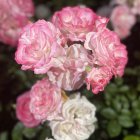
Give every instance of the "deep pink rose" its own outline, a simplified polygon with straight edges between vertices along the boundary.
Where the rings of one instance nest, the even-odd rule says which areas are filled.
[[[104,67],[104,66],[111,70],[112,74],[121,76],[124,75],[120,72],[118,72],[118,67],[122,66],[124,70],[124,68],[127,62],[127,52],[125,47],[121,44],[119,39],[117,35],[113,32],[109,30],[104,28],[103,30],[96,32],[92,32],[88,34],[87,34],[86,38],[85,45],[84,45],[86,49],[88,49],[92,51],[93,59],[93,66],[100,67]],[[122,63],[119,63],[120,62]]]
[[[17,41],[19,37],[21,30],[24,26],[28,24],[29,17],[33,16],[34,7],[32,1],[30,0],[0,0],[0,41],[4,43],[8,44],[12,46],[16,46],[17,45]],[[23,3],[24,1],[24,5]]]
[[[96,68],[94,67],[88,74],[86,80],[86,82],[88,90],[90,89],[90,85],[92,87],[92,91],[95,95],[96,94],[99,92],[104,90],[104,88],[109,82],[112,77],[112,73],[109,71],[111,70],[105,67]]]
[[[97,19],[102,17],[98,17],[91,9],[84,7],[77,6],[75,7],[68,7],[64,8],[60,11],[56,12],[53,16],[52,21],[60,30],[67,38],[73,41],[84,41],[85,39],[86,34],[91,31],[96,30],[96,21],[97,23],[99,19]]]
[[[49,120],[56,119],[56,117],[61,111],[62,102],[63,102],[61,94],[61,89],[55,85],[51,83],[48,79],[43,79],[39,81],[32,87],[30,96],[31,98],[30,105],[30,109],[34,116],[37,120],[44,121]]]
[[[40,121],[35,119],[33,115],[30,111],[29,107],[30,101],[30,92],[25,92],[25,93],[17,98],[16,111],[17,118],[27,127],[34,127],[38,125],[39,125]]]
[[[90,62],[89,53],[82,45],[78,44],[74,44],[66,48],[66,57],[62,60],[64,60],[63,64],[64,66],[64,70],[58,69],[59,68],[51,69],[48,73],[49,79],[55,84],[56,84],[60,87],[65,90],[69,90],[69,91],[78,89],[84,84],[84,80],[86,76],[86,72],[85,71],[87,66],[91,64],[89,64]]]
[[[111,16],[111,22],[115,32],[119,35],[120,38],[124,38],[128,36],[130,33],[130,31],[132,27],[136,22],[136,18],[134,14],[131,12],[130,8],[125,5],[121,6],[118,6],[114,8],[112,13]]]
[[[43,74],[47,72],[51,67],[62,67],[61,60],[61,56],[65,55],[64,54],[64,48],[61,46],[62,36],[58,29],[51,23],[44,20],[40,20],[35,23],[32,23],[26,26],[23,30],[19,39],[19,42],[15,57],[16,60],[18,64],[22,64],[22,70],[26,70],[29,69],[34,71],[34,73],[39,74]]]

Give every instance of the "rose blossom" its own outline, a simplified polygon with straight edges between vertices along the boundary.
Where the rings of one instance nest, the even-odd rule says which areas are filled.
[[[133,12],[131,12],[129,7],[125,6],[118,6],[114,8],[112,13],[111,16],[111,22],[115,32],[119,35],[120,38],[124,38],[128,36],[130,33],[130,31],[132,27],[136,22],[136,19],[134,14],[131,13]]]
[[[53,140],[55,139],[49,138],[44,139],[47,140]]]
[[[76,124],[75,122],[67,121],[69,120],[65,120],[63,121],[54,121],[50,122],[50,125],[52,132],[53,137],[57,140],[84,140],[88,139],[90,135],[94,132],[95,128],[95,126],[94,125],[90,125],[84,126],[80,124]]]
[[[90,125],[96,122],[96,119],[95,114],[96,108],[93,104],[89,102],[85,96],[80,97],[80,93],[75,93],[75,94],[74,98],[73,95],[69,97],[71,98],[69,99],[63,104],[62,109],[62,115],[64,118],[69,120],[70,121],[75,121],[75,123],[78,123],[82,125]]]
[[[52,132],[52,134],[56,140],[83,140],[88,139],[90,135],[94,132],[95,128],[95,126],[94,124],[96,120],[95,115],[95,106],[92,104],[84,97],[81,98],[79,94],[77,94],[73,97],[71,97],[63,104],[62,111],[63,120],[61,121],[52,121],[51,120],[50,125]]]
[[[86,34],[91,31],[96,30],[96,21],[97,23],[99,19],[101,22],[100,18],[102,17],[98,17],[91,9],[84,7],[77,6],[75,7],[68,7],[64,8],[60,11],[56,12],[53,16],[52,21],[60,30],[63,34],[65,34],[67,38],[73,41],[84,41],[85,39]]]
[[[29,10],[29,11],[35,7],[33,6],[32,1],[29,2],[28,4],[26,4],[26,2],[24,0],[25,4],[22,4],[23,0],[17,0],[17,2],[15,2],[15,0],[8,0],[7,1],[5,0],[3,1],[3,0],[0,0],[0,41],[2,41],[4,43],[14,46],[17,45],[17,40],[18,40],[19,35],[22,28],[24,27],[26,24],[28,24],[28,17],[31,17],[33,15],[33,9],[32,12],[30,12],[30,16],[29,16],[29,12],[25,12],[24,15],[21,15],[21,11],[20,12],[14,12],[14,11],[18,11],[18,9],[21,9],[21,7],[20,6],[22,5],[22,9],[26,9],[26,11]],[[27,7],[27,5],[31,5]]]
[[[51,67],[62,67],[61,58],[64,54],[64,51],[61,45],[62,42],[61,41],[62,37],[58,29],[51,23],[44,20],[40,20],[35,23],[32,23],[26,26],[23,30],[19,39],[19,42],[15,57],[16,60],[18,64],[22,64],[22,70],[25,70],[30,69],[34,71],[34,73],[39,74],[43,74],[47,72]]]
[[[33,113],[35,118],[38,120],[42,121],[56,119],[57,114],[61,111],[62,99],[61,93],[61,89],[57,87],[58,86],[52,84],[48,79],[43,79],[39,81],[32,87],[30,97],[31,95],[30,108],[31,112]]]
[[[14,17],[15,16],[17,15],[20,16],[24,16],[29,17],[33,16],[34,12],[34,5],[32,0],[7,0],[7,5],[8,5],[10,9],[9,9]]]
[[[103,30],[96,32],[92,32],[88,34],[87,34],[86,38],[85,45],[84,45],[86,49],[88,49],[92,51],[92,55],[94,56],[93,61],[93,67],[107,67],[116,77],[117,75],[122,76],[123,74],[122,72],[121,74],[117,72],[119,70],[117,70],[120,65],[119,65],[118,64],[118,60],[117,62],[116,57],[115,50],[116,52],[122,54],[119,56],[119,60],[125,62],[122,64],[121,65],[125,65],[122,67],[126,67],[125,66],[127,62],[127,53],[126,48],[127,47],[123,46],[123,51],[120,49],[118,48],[122,48],[122,43],[121,45],[120,40],[117,35],[113,32],[109,30],[104,28]]]
[[[88,65],[89,61],[90,61],[88,57],[89,56],[89,52],[83,46],[79,44],[74,44],[66,48],[66,57],[62,60],[64,60],[63,64],[64,68],[64,70],[56,68],[54,69],[49,69],[51,70],[47,73],[50,80],[51,81],[55,84],[56,84],[60,87],[65,90],[74,90],[78,89],[84,84],[84,80],[86,76],[86,74],[85,70]]]
[[[125,47],[122,43],[121,46],[120,44],[118,48],[117,46],[114,50],[114,54],[116,65],[116,72],[119,76],[123,76],[125,67],[127,63],[128,59],[127,56],[126,45]]]
[[[29,107],[30,101],[30,92],[25,92],[25,93],[17,98],[16,111],[17,118],[27,127],[34,127],[38,125],[39,125],[40,121],[35,119],[33,115],[30,111]]]
[[[133,0],[133,4],[132,9],[131,9],[134,14],[136,14],[140,15],[140,0]]]
[[[109,82],[112,77],[112,74],[108,68],[104,67],[99,67],[101,68],[92,68],[92,69],[88,74],[86,80],[88,90],[90,90],[90,84],[92,88],[92,92],[95,94],[97,94],[99,92],[104,90],[104,88]]]
[[[26,25],[27,23],[27,21],[25,21],[22,23],[18,20],[14,19],[9,15],[1,15],[2,13],[0,12],[0,16],[3,18],[0,22],[0,41],[6,44],[8,44],[12,46],[15,46],[17,43],[18,38],[22,27]],[[1,12],[1,8],[0,10]]]

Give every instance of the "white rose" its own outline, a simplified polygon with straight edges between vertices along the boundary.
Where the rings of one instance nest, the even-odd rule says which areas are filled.
[[[51,130],[52,128],[52,133],[53,137],[57,140],[84,140],[89,138],[89,137],[93,132],[95,128],[93,124],[91,125],[86,125],[88,126],[81,125],[77,123],[68,121],[69,120],[64,120],[66,121],[52,121],[50,124]]]
[[[82,96],[81,98],[79,93],[76,93],[74,98],[68,100],[63,104],[62,111],[62,116],[67,119],[71,121],[75,121],[82,125],[90,125],[94,123],[95,121],[96,123],[95,110],[96,112],[96,107],[85,98],[87,97]]]
[[[95,113],[96,109],[94,105],[89,102],[83,95],[81,98],[79,93],[77,93],[72,95],[71,95],[69,99],[63,104],[62,109],[62,114],[63,120],[59,121],[52,121],[50,122],[50,126],[52,130],[52,134],[56,140],[83,140],[88,139],[90,135],[94,132],[95,128],[95,124],[94,124],[96,121]]]
[[[49,138],[44,139],[47,140],[53,140],[55,139]]]

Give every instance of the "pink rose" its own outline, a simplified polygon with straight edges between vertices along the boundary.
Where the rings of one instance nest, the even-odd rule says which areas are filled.
[[[125,67],[127,63],[128,59],[127,55],[126,46],[125,46],[122,44],[120,44],[120,46],[115,48],[114,50],[114,54],[116,65],[116,74],[120,76],[123,76]]]
[[[7,5],[8,5],[10,9],[9,9],[11,12],[13,16],[22,16],[29,17],[33,16],[34,12],[34,5],[32,0],[7,0]]]
[[[90,61],[88,49],[87,51],[82,45],[78,44],[74,44],[66,48],[66,57],[62,60],[64,60],[63,64],[64,66],[64,70],[56,68],[54,69],[52,69],[47,73],[49,77],[50,81],[51,81],[55,84],[56,84],[60,87],[65,90],[74,90],[78,89],[84,84],[84,80],[86,76],[86,72],[85,71],[87,66],[90,65]]]
[[[105,67],[96,68],[94,67],[88,74],[86,80],[88,91],[90,88],[90,84],[92,88],[92,92],[95,94],[97,94],[99,92],[104,90],[104,88],[109,82],[112,77],[112,73],[109,71],[111,70]]]
[[[61,88],[65,90],[70,91],[78,89],[84,84],[84,80],[86,76],[86,72],[79,72],[73,69],[68,69],[68,68],[64,70],[58,69],[50,69],[52,70],[48,72],[48,75],[51,82],[52,80],[52,83],[56,84]]]
[[[119,35],[120,38],[124,38],[128,36],[130,33],[130,31],[132,27],[136,22],[136,19],[134,13],[133,15],[129,7],[122,5],[124,6],[118,6],[115,8],[113,10],[111,17],[111,22],[115,32]]]
[[[140,0],[133,0],[133,6],[131,10],[134,14],[136,14],[140,15]]]
[[[7,16],[5,17],[2,15],[1,14],[3,13],[0,13],[1,18],[3,16],[3,20],[0,21],[0,41],[6,44],[8,44],[12,46],[16,46],[19,35],[22,27],[27,24],[27,19],[24,24],[24,21],[23,23],[19,22],[19,20],[14,19],[11,17],[9,16],[8,18]],[[1,8],[0,10],[1,12]]]
[[[40,20],[35,23],[32,23],[26,26],[23,30],[19,39],[19,42],[15,57],[16,60],[18,64],[22,64],[22,70],[26,70],[29,69],[34,71],[34,73],[39,74],[43,74],[47,72],[51,67],[62,67],[61,60],[61,56],[65,55],[64,54],[64,49],[61,45],[62,41],[61,43],[62,36],[58,29],[51,23],[44,20]]]
[[[28,18],[32,16],[33,15],[33,11],[34,7],[32,2],[33,1],[29,0],[28,1],[28,3],[26,2],[27,0],[23,1],[24,0],[0,0],[0,33],[0,41],[2,41],[2,42],[10,45],[15,46],[17,45],[17,41],[22,28],[27,24],[28,24]],[[23,3],[24,1],[24,5]]]
[[[25,93],[17,98],[16,111],[17,118],[27,127],[34,127],[38,125],[39,125],[40,121],[35,119],[33,115],[30,111],[29,107],[30,101],[30,92],[25,92]]]
[[[122,75],[122,73],[118,72],[118,67],[122,66],[123,64],[123,70],[125,66],[127,61],[127,52],[125,47],[121,44],[119,39],[117,35],[113,32],[109,30],[104,28],[103,30],[96,32],[92,32],[88,34],[87,34],[86,38],[85,45],[84,45],[86,49],[88,49],[92,51],[93,59],[93,66],[100,67],[104,67],[104,66],[111,70],[111,72],[115,75],[123,76]],[[120,64],[119,65],[118,61],[119,58],[119,62],[124,62]]]
[[[112,6],[113,5],[117,4],[122,5],[127,5],[131,11],[132,13],[138,15],[136,14],[140,15],[140,0],[115,0],[111,1]]]
[[[44,121],[49,120],[56,119],[56,117],[61,111],[62,102],[61,89],[55,85],[54,85],[47,79],[43,79],[39,81],[32,87],[30,96],[31,98],[30,105],[30,109],[34,116],[37,120]]]
[[[60,11],[56,12],[53,16],[52,21],[55,25],[56,26],[59,28],[62,33],[66,35],[66,37],[72,41],[84,41],[85,39],[86,34],[91,31],[96,30],[96,26],[95,23],[98,22],[98,18],[99,18],[91,9],[84,7],[77,6],[75,7],[68,7],[64,8]]]

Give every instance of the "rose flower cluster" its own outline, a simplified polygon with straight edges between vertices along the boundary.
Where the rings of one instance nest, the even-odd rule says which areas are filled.
[[[87,89],[91,88],[93,93],[96,94],[104,90],[105,86],[109,83],[112,77],[123,76],[125,66],[127,62],[127,54],[126,47],[121,43],[117,34],[109,30],[106,26],[108,22],[107,18],[98,16],[90,8],[75,6],[77,7],[66,7],[54,14],[50,22],[43,20],[28,24],[22,31],[19,39],[18,46],[15,56],[15,59],[17,63],[22,65],[21,70],[32,70],[36,74],[44,74],[44,78],[36,83],[31,89],[31,90],[20,96],[17,100],[17,116],[26,126],[31,127],[35,126],[48,120],[55,140],[83,140],[88,138],[93,132],[95,128],[94,122],[96,122],[95,113],[95,106],[88,101],[85,97],[80,97],[79,92],[73,96],[67,97],[64,91],[69,91],[78,90],[83,84],[87,84]]]
[[[34,6],[32,0],[0,0],[0,41],[4,43],[8,44],[12,46],[16,46],[17,44],[18,38],[21,30],[24,26],[28,24],[29,20],[29,18],[33,16],[34,12]]]
[[[119,35],[119,37],[123,39],[124,38],[125,38],[131,34],[131,30],[132,28],[135,24],[137,20],[137,16],[140,16],[140,0],[111,0],[110,6],[111,5],[116,7],[114,8],[113,9],[113,10],[111,14],[111,22],[115,32]]]

